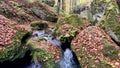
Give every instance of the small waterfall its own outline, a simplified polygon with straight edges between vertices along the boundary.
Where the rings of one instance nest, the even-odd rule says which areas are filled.
[[[45,39],[49,42],[53,44],[61,49],[62,53],[61,57],[60,62],[56,63],[55,68],[81,68],[78,60],[76,54],[72,51],[70,46],[70,42],[68,42],[62,43],[55,38],[55,37],[50,34],[45,34],[43,31],[41,34],[41,31],[35,31],[37,32],[33,32],[33,36],[41,37]]]
[[[33,31],[33,32],[32,36],[34,37],[38,36],[36,37],[41,37],[45,39],[49,42],[58,47],[60,47],[61,43],[61,42],[55,39],[55,37],[50,34],[45,34],[45,31],[44,30],[41,30],[37,31]],[[52,30],[52,32],[53,32],[53,31]]]
[[[66,49],[62,58],[61,59],[60,63],[58,64],[60,64],[60,68],[80,68],[78,63],[78,61],[76,65],[76,61],[73,59],[75,59],[73,55],[73,53],[70,49]]]

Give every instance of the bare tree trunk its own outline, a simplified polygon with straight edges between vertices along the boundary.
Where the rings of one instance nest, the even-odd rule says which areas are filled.
[[[58,14],[59,16],[61,9],[62,11],[62,0],[58,0],[58,5],[57,3],[58,7]]]
[[[57,4],[58,8],[58,15],[62,9],[63,10],[68,13],[70,13],[70,11],[72,11],[76,6],[80,4],[80,0],[58,0]]]

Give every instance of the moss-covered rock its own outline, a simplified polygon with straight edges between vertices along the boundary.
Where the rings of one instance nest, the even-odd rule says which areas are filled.
[[[45,45],[48,44],[45,40],[41,38],[42,39],[36,39],[35,41],[35,38],[31,38],[32,32],[29,31],[24,29],[24,27],[19,27],[19,24],[12,23],[14,22],[10,20],[1,15],[0,16],[0,27],[1,25],[0,32],[0,39],[1,37],[0,42],[1,42],[0,45],[0,63],[8,61],[13,62],[17,60],[17,59],[24,58],[26,54],[27,51],[30,51],[30,57],[27,57],[30,58],[31,56],[32,60],[30,61],[41,61],[43,66],[43,68],[45,67],[45,68],[49,66],[51,68],[53,68],[56,55],[58,56],[60,53],[58,49],[53,46],[52,47],[50,43],[50,45]],[[38,22],[36,25],[36,23],[31,25],[32,27],[36,27],[36,26],[41,28],[44,26],[41,26],[41,22],[39,26]],[[9,40],[11,41],[9,44]],[[47,23],[44,24],[47,25]],[[46,27],[47,26],[43,27],[46,28]],[[8,39],[7,40],[7,41],[4,40]],[[42,25],[44,25],[43,23]],[[42,47],[39,47],[40,46]]]
[[[43,30],[47,28],[48,28],[48,23],[47,22],[35,21],[33,22],[31,22],[31,26],[33,30]]]
[[[119,32],[120,27],[120,23],[119,18],[118,18],[120,14],[119,13],[119,9],[117,5],[116,1],[112,0],[97,0],[99,1],[93,0],[92,4],[91,2],[90,12],[88,12],[89,14],[88,18],[89,16],[89,21],[90,21],[92,25],[97,25],[104,29],[107,34],[119,45],[120,45],[120,30]]]
[[[120,59],[118,57],[119,51],[120,50],[118,50],[113,46],[105,46],[102,51],[104,56],[108,57],[112,60]]]
[[[79,33],[73,41],[72,44],[73,46],[72,47],[74,51],[77,55],[82,67],[85,68],[83,67],[94,68],[102,68],[106,67],[108,68],[112,68],[116,67],[115,68],[119,67],[120,64],[116,65],[115,63],[119,63],[120,62],[119,60],[120,58],[117,57],[119,57],[120,49],[119,51],[120,47],[115,44],[112,40],[104,31],[104,30],[99,27],[93,26],[91,26],[87,28],[79,32]]]
[[[23,0],[18,1],[8,0],[10,1],[2,0],[4,1],[0,1],[0,10],[1,8],[0,13],[1,14],[7,17],[8,18],[13,19],[21,23],[25,22],[28,21],[26,22],[31,21],[29,22],[36,20],[37,19],[48,20],[46,21],[56,22],[58,18],[56,12],[49,6],[45,4],[42,4],[40,1],[36,0],[27,0],[29,1]]]
[[[119,30],[120,30],[120,22],[119,22],[118,15],[120,14],[118,13],[118,7],[117,7],[115,2],[112,2],[112,5],[108,5],[107,10],[105,16],[102,18],[101,22],[98,24],[100,27],[103,28],[105,31],[114,40],[114,42],[116,42],[120,46],[120,31]],[[114,6],[112,7],[112,6]],[[115,7],[113,8],[113,7]]]
[[[9,1],[5,2],[6,1],[0,1],[1,5],[0,4],[0,9],[2,9],[0,12],[2,14],[8,18],[13,19],[15,18],[17,21],[22,22],[28,20],[28,21],[32,21],[34,19],[33,16],[27,13],[26,12],[21,6],[23,6],[17,2],[13,1]]]
[[[57,16],[57,15],[53,10],[52,8],[45,4],[38,4],[40,5],[31,7],[31,11],[39,18],[43,20],[54,22],[57,22],[58,17]]]
[[[54,66],[54,62],[55,64],[56,59],[58,59],[60,55],[60,50],[56,47],[55,46],[50,44],[49,42],[49,45],[47,41],[44,40],[46,39],[43,39],[39,37],[40,38],[34,37],[36,38],[32,38],[28,41],[27,45],[29,49],[32,53],[31,54],[34,61],[37,60],[41,61],[42,65],[43,68],[50,67],[48,68],[53,68]]]
[[[68,16],[69,17],[61,18],[56,25],[58,27],[62,26],[64,24],[69,24],[77,28],[79,28],[83,29],[84,25],[82,21],[82,19],[80,15],[75,14]]]
[[[0,50],[0,56],[1,54],[0,58],[0,62],[7,61],[8,60],[12,61],[18,58],[22,58],[25,54],[25,53],[27,50],[25,47],[24,49],[22,45],[21,44],[21,40],[24,35],[26,32],[27,31],[17,31],[13,39],[12,38],[12,43],[7,47],[2,50]]]

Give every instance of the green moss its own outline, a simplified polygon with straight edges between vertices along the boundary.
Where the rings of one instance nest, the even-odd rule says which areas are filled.
[[[59,22],[55,25],[58,27],[59,27],[64,24],[67,23],[65,24],[70,24],[74,26],[74,27],[83,28],[83,25],[82,20],[80,16],[81,15],[77,15],[73,14],[73,15],[68,16],[70,17],[66,17],[58,21]]]
[[[96,68],[105,68],[103,67],[108,68],[114,68],[112,66],[108,64],[106,60],[99,61],[98,63],[95,62],[98,56],[92,53],[85,51],[82,50],[85,48],[83,45],[81,45],[79,50],[75,52],[78,58],[81,65],[81,67],[85,68],[83,67]]]
[[[52,60],[53,58],[53,54],[50,53],[43,49],[38,48],[36,47],[37,45],[30,42],[33,40],[29,40],[28,45],[27,43],[27,48],[29,48],[29,49],[32,53],[31,54],[33,62],[34,61],[38,60],[41,61],[42,65],[42,68],[48,68],[46,67],[53,68],[54,64]]]
[[[108,68],[113,68],[111,65],[107,64],[108,63],[104,60],[102,61],[101,62],[97,64],[97,68],[105,68],[103,67]]]
[[[34,56],[33,55],[34,61],[36,57],[38,59],[39,57],[39,59],[43,64],[43,68],[48,68],[46,67],[53,68],[54,64],[52,60],[53,56],[53,55],[44,50],[40,49],[39,48],[36,52],[35,50],[33,54]],[[38,52],[38,50],[39,50],[39,51]]]
[[[50,60],[45,61],[42,65],[42,68],[54,68],[54,63]]]
[[[53,60],[52,62],[53,55],[45,51],[41,50],[39,53],[39,56],[41,60],[44,64],[43,63],[43,68],[48,68],[46,67],[53,68],[54,64]],[[46,59],[47,58],[49,59]]]
[[[95,64],[93,59],[91,59],[93,58],[88,55],[88,52],[83,52],[83,50],[84,46],[82,45],[81,45],[79,50],[74,52],[76,53],[76,54],[81,65],[82,68],[83,66],[83,68],[87,66],[91,67],[94,63]]]
[[[45,22],[35,21],[37,22],[32,22],[31,25],[32,29],[35,30],[42,30],[48,28],[48,24]]]
[[[107,8],[105,16],[103,17],[101,23],[98,25],[103,28],[108,35],[119,45],[120,45],[120,25],[119,20],[117,16],[119,15],[116,9],[118,9],[118,7],[117,7],[115,2],[112,2],[112,7],[113,6],[115,7],[110,9],[111,10],[107,10],[109,9]],[[111,6],[111,5],[108,5],[108,7]]]
[[[7,47],[2,51],[0,51],[0,62],[2,62],[8,60],[12,61],[16,59],[17,58],[23,57],[27,49],[23,49],[21,45],[21,41],[20,41],[24,35],[27,31],[19,31],[15,34],[15,38],[14,36],[12,44],[8,47]]]
[[[70,28],[68,27],[64,29],[66,32],[67,33],[62,33],[61,29],[56,29],[54,33],[52,34],[56,36],[57,36],[60,41],[61,39],[61,42],[65,42],[66,40],[70,42],[71,40],[72,42],[72,40],[78,33],[78,31],[73,29],[74,28]]]
[[[68,29],[67,31],[70,33],[68,34],[63,35],[61,31],[59,30],[54,33],[54,35],[58,36],[58,38],[61,42],[65,43],[64,42],[68,41],[70,44],[71,42],[76,35],[78,34],[77,30]]]
[[[119,59],[118,55],[120,51],[120,50],[118,50],[113,46],[104,46],[104,49],[103,47],[102,52],[105,57],[109,57],[111,60],[115,60]]]
[[[120,50],[116,49],[110,42],[104,39],[105,40],[100,41],[103,42],[104,46],[103,47],[102,52],[105,57],[107,57],[112,60],[116,60],[119,59],[118,55],[120,52]]]

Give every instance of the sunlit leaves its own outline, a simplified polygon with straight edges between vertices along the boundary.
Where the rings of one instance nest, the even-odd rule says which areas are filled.
[[[106,8],[109,10],[111,10],[115,7],[112,5]]]
[[[112,0],[105,0],[107,3],[111,1]]]

